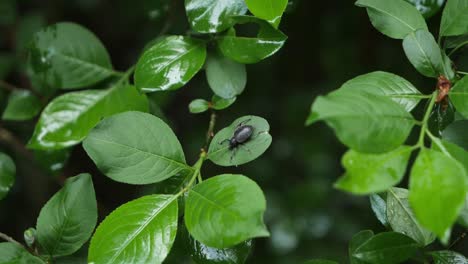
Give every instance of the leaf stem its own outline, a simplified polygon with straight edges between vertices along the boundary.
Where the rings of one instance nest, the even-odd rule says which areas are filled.
[[[214,129],[216,122],[216,112],[214,111],[212,111],[210,117],[209,125],[208,130],[206,136],[206,140],[205,149],[208,149],[210,143],[214,135]]]
[[[178,198],[191,188],[197,178],[199,178],[200,183],[201,181],[201,176],[200,171],[204,161],[206,158],[206,153],[203,149],[198,160],[193,167],[194,168],[194,172],[188,184],[180,191],[175,195],[175,198]]]
[[[426,130],[426,133],[432,141],[433,142],[439,147],[442,152],[443,153],[447,156],[453,158],[446,148],[445,147],[441,142],[440,139],[435,136],[428,130]]]
[[[464,75],[468,75],[468,72],[461,71],[457,71],[457,73]]]
[[[422,123],[421,131],[417,145],[418,147],[423,148],[424,148],[424,137],[428,128],[428,121],[433,108],[435,104],[435,102],[437,95],[437,91],[433,92],[431,99],[428,106],[427,107]]]
[[[431,98],[432,95],[428,95],[412,94],[402,94],[400,95],[390,95],[390,97],[395,98],[412,98],[423,99],[427,99]]]
[[[454,48],[448,55],[449,57],[455,53],[455,52],[461,48],[466,45],[468,45],[468,41],[464,41],[466,42],[463,42]]]
[[[24,248],[26,248],[23,245],[11,237],[7,235],[4,233],[0,232],[0,238],[8,242],[10,242],[18,245]]]

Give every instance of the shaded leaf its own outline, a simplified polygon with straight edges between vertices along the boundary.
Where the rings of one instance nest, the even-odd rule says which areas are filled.
[[[67,179],[63,188],[50,199],[41,210],[37,222],[36,231],[37,229],[37,239],[42,250],[51,256],[63,256],[72,254],[80,248],[89,239],[95,227],[97,220],[97,207],[95,194],[93,185],[91,175],[87,174],[81,174],[74,177]]]
[[[342,143],[359,152],[366,153],[379,153],[388,152],[395,149],[404,143],[415,123],[413,117],[401,106],[388,98],[364,92],[359,92],[342,90],[338,90],[325,96],[319,96],[312,105],[311,112],[305,124],[309,125],[322,120],[332,127]]]
[[[349,244],[348,252],[351,264],[364,264],[367,262],[364,262],[357,258],[353,256],[359,247],[374,236],[374,233],[370,230],[363,230],[353,236]]]
[[[465,76],[453,86],[449,93],[449,96],[457,111],[458,112],[462,114],[465,118],[468,118],[468,76]]]
[[[1,152],[0,153],[0,200],[4,198],[6,196],[10,189],[13,185],[15,181],[16,168],[15,164],[11,158],[7,155]]]
[[[251,238],[270,236],[263,222],[263,217],[266,207],[266,201],[262,191],[258,185],[250,179],[241,175],[223,174],[206,180],[192,188],[189,192],[186,198],[185,217],[185,222],[187,229],[192,236],[197,240],[208,246],[221,249],[233,246]]]
[[[133,86],[125,86],[117,85],[105,90],[87,90],[67,93],[57,97],[48,104],[42,113],[37,124],[33,135],[29,142],[28,147],[35,149],[59,149],[64,148],[78,144],[86,137],[91,129],[103,118],[118,113],[133,110],[144,111],[148,111],[148,102],[146,96],[139,94]]]
[[[232,98],[242,93],[246,85],[247,81],[247,75],[245,65],[238,63],[227,58],[221,56],[217,54],[210,54],[207,59],[206,64],[206,75],[208,83],[215,94],[223,98],[227,99]]]
[[[16,121],[27,120],[32,118],[38,114],[41,109],[41,103],[39,99],[33,94],[27,90],[14,90],[9,96],[7,106],[3,113],[2,118],[4,120],[12,120]]]
[[[367,11],[372,24],[377,30],[391,38],[398,39],[402,39],[410,33],[418,29],[427,29],[427,26],[423,17],[414,6],[403,0],[394,0],[390,1],[386,0],[358,0],[356,3],[357,6],[367,8]]]
[[[32,255],[24,248],[19,245],[9,242],[0,243],[0,263],[5,264],[46,264],[41,259]]]
[[[443,131],[442,136],[443,139],[459,146],[468,151],[468,135],[466,132],[468,129],[468,120],[458,120],[460,121],[456,121],[450,125]]]
[[[269,132],[270,127],[267,121],[261,117],[253,116],[245,116],[235,120],[230,126],[223,129],[215,135],[210,144],[208,152],[208,159],[209,159],[216,164],[222,166],[234,166],[241,165],[256,159],[266,151],[271,144],[272,138]],[[239,144],[236,148],[230,149],[229,139],[233,137],[236,130],[240,125],[248,125],[253,127],[253,131],[249,140],[242,144]]]
[[[468,259],[466,258],[462,255],[456,252],[451,251],[447,250],[443,250],[441,251],[435,251],[428,253],[433,257],[434,263],[435,264],[468,264]]]
[[[102,173],[116,181],[132,184],[146,184],[159,182],[171,177],[184,170],[191,169],[186,165],[185,158],[182,148],[177,138],[169,126],[160,119],[152,115],[145,113],[131,111],[115,115],[107,118],[100,122],[89,134],[83,143],[83,147]]]
[[[236,100],[237,97],[234,97],[227,99],[222,98],[216,95],[213,95],[211,100],[212,106],[212,108],[216,110],[220,110],[225,109],[232,105]]]
[[[421,245],[425,246],[431,243],[435,240],[435,235],[428,231],[419,224],[409,204],[408,197],[408,190],[400,188],[390,188],[387,194],[387,218],[389,223],[392,230],[406,235],[410,237]]]
[[[161,40],[145,51],[138,61],[135,72],[135,85],[141,91],[146,92],[150,92],[168,90],[174,90],[183,86],[201,69],[205,62],[206,54],[206,47],[203,41],[181,36],[172,36]]]
[[[194,239],[190,239],[192,249],[191,256],[195,263],[200,264],[241,264],[246,262],[247,257],[248,257],[253,246],[252,240],[245,241],[233,247],[221,249],[219,249],[207,246],[200,242]]]
[[[88,262],[98,264],[107,263],[111,264],[138,263],[161,263],[165,259],[169,252],[175,239],[177,231],[177,224],[178,210],[176,196],[170,195],[149,195],[129,202],[119,207],[104,219],[98,227],[91,241],[89,249]]]
[[[356,194],[365,194],[376,193],[384,191],[400,182],[405,173],[409,158],[413,149],[407,146],[403,146],[388,153],[378,154],[366,154],[357,152],[353,150],[348,151],[342,158],[342,163],[346,171],[344,175],[336,182],[334,186],[339,189]]]
[[[388,221],[386,212],[387,208],[386,202],[380,195],[376,194],[372,194],[369,196],[371,207],[371,208],[377,218],[384,226],[388,226]]]
[[[465,0],[447,0],[447,3],[443,11],[442,16],[440,27],[440,36],[453,36],[460,35],[468,33],[468,2]]]
[[[430,32],[424,29],[420,29],[407,35],[403,41],[403,47],[406,55],[409,60],[414,67],[423,75],[428,77],[432,77],[436,78],[441,75],[448,76],[444,72],[444,62],[442,58],[441,51],[439,47],[434,38]]]
[[[29,47],[30,56],[32,69],[35,75],[44,81],[49,85],[56,88],[69,89],[84,87],[98,82],[114,74],[109,56],[105,48],[98,38],[91,32],[78,24],[66,22],[51,25],[35,34]]]

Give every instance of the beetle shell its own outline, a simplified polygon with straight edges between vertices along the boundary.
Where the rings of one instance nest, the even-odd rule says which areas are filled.
[[[243,143],[249,140],[253,133],[254,128],[252,126],[248,125],[244,125],[239,127],[235,130],[233,137],[237,143]]]

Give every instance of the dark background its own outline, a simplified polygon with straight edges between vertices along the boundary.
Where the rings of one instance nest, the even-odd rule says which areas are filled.
[[[371,229],[378,233],[384,230],[372,213],[367,197],[357,197],[333,189],[332,184],[342,173],[340,158],[346,148],[339,143],[331,130],[323,124],[315,124],[310,127],[303,126],[311,104],[317,95],[328,93],[355,76],[377,70],[388,71],[404,77],[426,94],[435,88],[434,81],[424,78],[415,71],[405,57],[400,41],[387,38],[372,27],[364,9],[355,7],[353,1],[335,0],[322,1],[292,0],[280,28],[289,38],[282,50],[259,64],[247,66],[248,82],[246,89],[233,106],[218,113],[217,130],[229,124],[236,118],[248,114],[260,115],[270,122],[273,142],[268,151],[258,160],[236,168],[219,168],[207,162],[203,172],[205,178],[221,172],[237,172],[249,176],[261,186],[267,196],[268,210],[265,218],[272,236],[267,239],[256,239],[249,263],[293,263],[312,258],[330,258],[343,263],[347,261],[347,245],[352,235],[363,229]],[[0,46],[3,52],[11,52],[15,44],[15,32],[27,16],[35,15],[37,24],[70,21],[83,25],[96,34],[108,49],[116,69],[123,71],[135,63],[144,45],[164,31],[168,34],[186,34],[189,29],[181,0],[132,0],[82,0],[28,1],[17,1],[17,13],[14,25],[1,27]],[[116,183],[100,174],[80,146],[74,148],[65,169],[56,175],[37,169],[37,162],[33,162],[11,142],[1,141],[0,148],[15,159],[18,171],[15,186],[6,199],[0,201],[0,230],[21,241],[24,229],[35,225],[35,220],[43,204],[58,190],[63,179],[84,172],[92,173],[99,204],[100,220],[121,204],[146,192],[144,188]],[[195,98],[211,98],[211,92],[201,71],[187,86],[170,94],[152,94],[152,100],[157,103],[182,143],[189,162],[194,162],[204,142],[209,119],[209,114],[190,115],[187,106]],[[30,136],[35,122],[6,122],[1,124],[8,129],[24,144]],[[7,77],[9,82],[25,87],[30,85],[19,69]],[[437,33],[440,14],[428,20],[432,32]],[[464,241],[454,249],[468,254],[468,243]],[[423,103],[414,112],[420,119]],[[454,237],[461,232],[455,228]]]

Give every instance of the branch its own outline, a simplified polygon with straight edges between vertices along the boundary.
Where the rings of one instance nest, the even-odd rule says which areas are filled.
[[[211,141],[214,135],[214,129],[216,122],[216,115],[215,111],[212,111],[210,117],[209,125],[208,130],[206,136],[206,142],[205,149],[207,149],[208,148]]]
[[[24,248],[25,248],[22,244],[15,240],[11,237],[1,232],[0,233],[0,238],[8,242],[10,242],[18,245]]]

